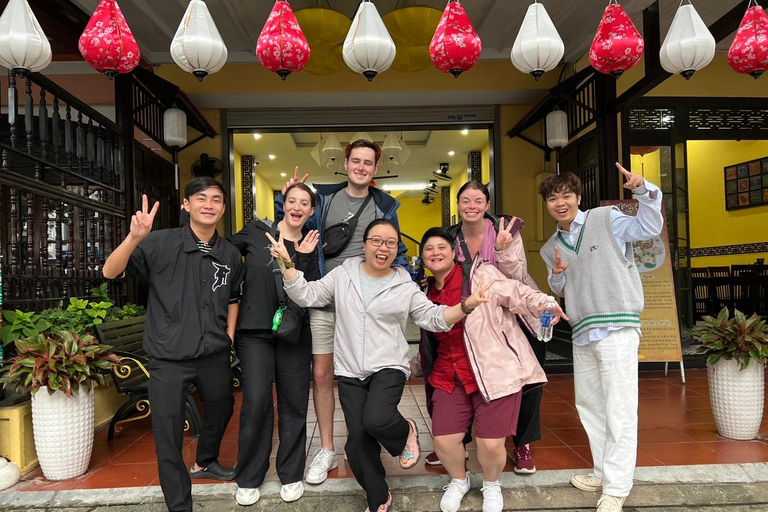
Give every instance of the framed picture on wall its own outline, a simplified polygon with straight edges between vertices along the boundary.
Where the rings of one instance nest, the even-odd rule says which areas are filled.
[[[762,205],[768,205],[768,156],[762,158],[731,165],[724,168],[725,191],[725,206],[727,211]]]

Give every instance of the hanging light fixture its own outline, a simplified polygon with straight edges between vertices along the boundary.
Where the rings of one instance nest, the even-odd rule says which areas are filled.
[[[569,140],[568,129],[568,118],[566,112],[557,108],[547,114],[545,122],[546,124],[546,140],[547,146],[557,151],[559,151],[566,146]]]
[[[473,67],[479,59],[482,49],[482,42],[459,0],[450,0],[445,9],[430,44],[430,55],[435,66],[443,72],[450,73],[456,78],[463,72]]]
[[[372,142],[373,142],[373,138],[366,132],[357,132],[353,134],[353,135],[350,139],[350,143],[355,141],[358,140],[366,140]]]
[[[185,71],[190,72],[201,81],[208,75],[219,71],[226,63],[228,52],[216,26],[204,1],[200,0],[191,0],[175,34],[170,47],[171,56],[175,63]]]
[[[32,10],[26,0],[10,0],[0,17],[0,65],[17,72],[38,72],[50,64],[52,57],[52,53],[50,44]]]
[[[320,75],[329,75],[347,69],[341,57],[341,48],[352,21],[343,14],[327,8],[317,7],[296,10],[294,14],[303,32],[311,51],[310,57],[303,70],[308,73]]]
[[[362,0],[343,44],[343,60],[354,72],[362,74],[370,81],[378,74],[388,69],[394,60],[396,52],[395,44],[388,32],[374,4],[368,0]]]
[[[535,2],[529,6],[511,51],[511,60],[514,66],[521,71],[531,74],[537,82],[542,74],[553,69],[558,65],[564,54],[564,43],[543,4]]]
[[[310,57],[310,48],[305,37],[288,1],[284,0],[277,0],[259,36],[255,53],[262,65],[269,70],[278,74],[283,81],[289,74],[300,71],[307,63]]]
[[[309,153],[315,161],[319,167],[324,167],[329,162],[330,158],[326,153],[322,151],[325,141],[321,133],[319,140]]]
[[[681,75],[686,79],[690,79],[694,72],[701,69],[710,63],[715,55],[716,41],[703,21],[689,0],[682,0],[662,45],[659,56],[662,67],[668,72]]]
[[[175,170],[175,186],[178,191],[179,185],[178,160],[178,153],[181,147],[185,146],[187,142],[187,117],[185,112],[179,109],[175,105],[171,108],[168,108],[164,113],[163,122],[164,140],[165,144],[172,148],[173,161]]]
[[[729,64],[737,73],[748,74],[757,80],[768,68],[768,17],[763,9],[755,0],[751,0],[744,17],[741,22],[734,39],[729,49],[727,58]]]
[[[111,79],[118,74],[129,73],[138,65],[141,56],[138,45],[118,5],[116,0],[101,0],[95,10],[79,40],[79,51],[88,64]]]
[[[641,59],[644,49],[644,41],[639,32],[621,5],[615,0],[611,0],[605,10],[589,52],[590,63],[594,69],[602,73],[611,75],[617,78],[625,71],[634,66]]]
[[[335,133],[331,133],[326,140],[322,148],[322,152],[332,161],[338,161],[339,157],[343,155],[343,150],[337,137]]]
[[[429,46],[432,38],[442,16],[442,11],[429,6],[417,5],[410,5],[395,9],[382,17],[383,21],[397,48],[396,56],[392,64],[391,69],[401,72],[415,72],[429,67],[432,63],[429,51]]]

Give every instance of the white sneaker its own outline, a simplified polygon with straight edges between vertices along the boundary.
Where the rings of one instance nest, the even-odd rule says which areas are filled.
[[[464,480],[452,479],[449,484],[442,488],[445,490],[440,503],[440,508],[442,512],[457,512],[460,508],[463,497],[469,491],[470,487],[469,472],[467,472]]]
[[[571,479],[571,484],[578,489],[590,492],[598,491],[602,489],[602,480],[598,477],[591,473],[589,474],[574,474]]]
[[[336,455],[335,450],[327,450],[321,447],[316,450],[313,455],[313,459],[308,470],[306,480],[308,484],[314,484],[314,485],[323,483],[327,478],[329,471],[337,467],[338,463],[336,459]]]
[[[624,497],[617,497],[609,495],[603,494],[598,501],[597,506],[597,512],[621,512],[622,510],[623,504],[626,498]]]
[[[483,494],[483,499],[482,512],[502,512],[504,504],[501,489],[501,482],[497,480],[494,482],[488,482],[484,481],[481,490]]]
[[[243,506],[250,506],[255,504],[259,500],[260,496],[260,492],[259,488],[242,488],[238,487],[235,498],[238,505]]]
[[[289,484],[282,485],[280,495],[284,502],[291,502],[296,501],[302,497],[304,492],[304,487],[302,481],[298,481],[293,483]]]

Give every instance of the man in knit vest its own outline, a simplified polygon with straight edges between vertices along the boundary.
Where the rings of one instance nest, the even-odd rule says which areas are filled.
[[[659,188],[616,164],[626,181],[624,187],[632,191],[639,204],[636,217],[625,215],[614,207],[599,207],[584,212],[579,209],[582,185],[578,177],[569,173],[548,178],[538,187],[551,215],[558,223],[556,232],[540,250],[548,269],[548,281],[551,289],[566,300],[566,306],[573,332],[573,355],[575,400],[580,419],[588,436],[594,465],[594,473],[574,475],[571,482],[575,487],[587,491],[603,490],[597,505],[597,512],[619,512],[632,487],[637,448],[638,350],[644,297],[640,277],[634,262],[632,242],[651,239],[661,233],[663,225],[661,210],[662,194]]]

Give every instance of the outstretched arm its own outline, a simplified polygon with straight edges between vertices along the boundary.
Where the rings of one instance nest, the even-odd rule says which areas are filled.
[[[629,216],[616,212],[612,212],[611,219],[611,227],[615,236],[626,242],[647,240],[659,235],[663,228],[663,217],[661,212],[662,202],[662,193],[657,186],[646,181],[641,176],[631,173],[617,163],[617,167],[624,176],[626,181],[624,187],[632,191],[634,197],[638,202],[637,216]]]
[[[102,271],[105,278],[109,279],[113,279],[119,276],[125,269],[134,251],[142,240],[151,232],[153,221],[159,207],[159,202],[155,202],[151,211],[149,211],[148,204],[148,199],[145,193],[143,196],[143,203],[142,210],[138,211],[132,216],[129,235],[109,256],[105,262]]]

